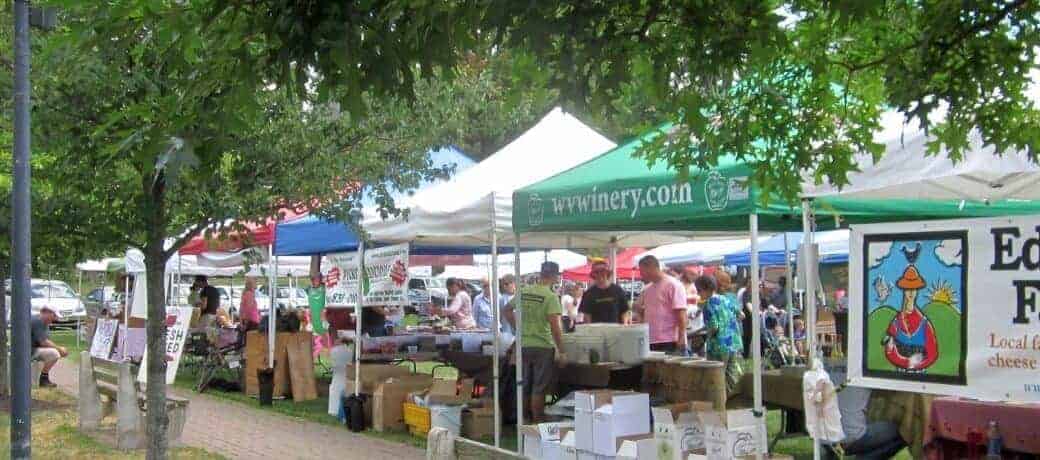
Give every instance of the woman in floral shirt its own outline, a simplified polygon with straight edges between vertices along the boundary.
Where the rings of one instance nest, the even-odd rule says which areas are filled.
[[[734,313],[735,309],[730,305],[730,301],[726,298],[717,294],[718,285],[715,278],[711,276],[699,276],[695,283],[702,300],[704,310],[708,319],[705,325],[708,335],[706,350],[708,359],[723,362],[725,366],[725,370],[728,394],[735,394],[738,388],[741,377],[743,373],[740,363],[742,356],[743,344],[741,336],[739,320]]]

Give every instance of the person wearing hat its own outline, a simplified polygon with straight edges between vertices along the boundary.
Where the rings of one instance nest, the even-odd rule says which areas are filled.
[[[928,285],[914,264],[920,252],[920,247],[915,251],[908,251],[903,247],[909,263],[900,279],[895,283],[903,292],[903,307],[890,324],[883,343],[887,360],[896,367],[907,371],[918,372],[930,367],[938,359],[938,345],[934,327],[930,321],[921,311],[916,304],[919,291]]]
[[[586,322],[593,323],[619,323],[626,324],[629,319],[630,306],[627,293],[617,284],[611,281],[611,270],[606,262],[600,261],[593,263],[591,273],[593,283],[582,296],[578,311],[583,314]]]
[[[560,280],[559,265],[553,262],[544,262],[541,267],[539,279],[536,284],[522,287],[519,294],[519,303],[517,297],[511,300],[505,312],[506,320],[516,329],[516,309],[521,312],[520,337],[522,344],[522,356],[523,380],[528,384],[523,392],[530,395],[528,406],[532,415],[532,424],[544,421],[545,394],[555,379],[556,363],[565,361],[562,345],[562,306],[553,288]]]
[[[49,339],[49,326],[54,322],[62,319],[61,313],[49,306],[43,306],[38,315],[32,315],[30,323],[30,330],[32,350],[32,360],[44,362],[43,368],[39,380],[40,387],[55,387],[56,385],[49,380],[49,372],[60,359],[68,355],[67,349],[57,345]]]

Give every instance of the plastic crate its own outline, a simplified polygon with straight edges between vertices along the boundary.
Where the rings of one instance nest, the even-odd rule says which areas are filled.
[[[403,412],[405,424],[408,426],[410,432],[414,435],[422,437],[426,437],[431,429],[431,414],[428,408],[405,402],[403,405]]]

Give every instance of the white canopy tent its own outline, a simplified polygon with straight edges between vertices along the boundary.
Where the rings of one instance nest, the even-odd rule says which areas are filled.
[[[654,256],[663,264],[668,265],[691,264],[700,264],[721,261],[726,254],[749,247],[750,243],[750,238],[735,238],[731,239],[707,240],[699,240],[660,246],[641,255],[637,259],[650,255]],[[760,237],[760,243],[765,241],[768,237]]]
[[[876,162],[868,155],[861,155],[857,162],[861,167],[861,171],[848,174],[849,183],[840,188],[828,183],[816,185],[809,181],[802,182],[804,246],[810,246],[815,242],[809,200],[833,197],[861,200],[920,200],[953,201],[990,203],[1001,200],[1040,200],[1040,165],[1024,151],[1011,151],[998,153],[993,146],[984,145],[979,132],[974,129],[969,136],[969,146],[957,163],[950,159],[946,147],[934,155],[928,155],[926,144],[932,139],[915,124],[904,126],[890,126],[883,135],[888,135],[884,156]],[[810,327],[815,328],[815,296],[806,296],[810,314]],[[850,314],[848,329],[861,328],[860,318]],[[815,283],[815,270],[807,270],[808,282]],[[815,331],[809,330],[810,350],[812,350]],[[819,445],[814,442],[814,454]]]
[[[409,209],[408,216],[384,220],[373,211],[367,212],[362,224],[373,242],[413,242],[426,246],[483,247],[492,246],[492,233],[497,234],[497,245],[512,245],[512,192],[516,190],[577,166],[614,147],[614,143],[560,108],[555,108],[529,130],[488,158],[453,177],[450,181],[425,188],[402,204]],[[528,248],[605,248],[614,240],[626,247],[650,247],[687,240],[687,236],[662,233],[620,233],[609,236],[593,233],[585,235],[527,235],[524,241]]]
[[[860,199],[910,199],[991,201],[1011,199],[1040,200],[1040,166],[1024,152],[1006,152],[998,156],[993,146],[985,146],[977,130],[971,133],[969,147],[959,162],[951,161],[945,148],[936,155],[928,155],[926,142],[930,139],[922,130],[912,129],[907,133],[897,135],[887,140],[883,157],[876,164],[869,155],[862,155],[856,160],[862,171],[848,174],[849,183],[840,189],[828,183],[817,185],[805,180],[802,196],[806,198],[837,196]]]
[[[520,253],[520,274],[536,273],[540,269],[542,262],[551,261],[559,264],[561,270],[565,270],[586,264],[588,260],[586,256],[568,250],[553,250],[549,251],[528,251]],[[491,276],[492,255],[475,255],[473,265],[455,265],[445,266],[445,271],[437,275],[437,279],[456,278],[475,280]],[[498,273],[514,273],[515,261],[511,260],[506,261],[498,260]]]
[[[488,158],[453,177],[450,181],[422,189],[403,205],[409,209],[408,215],[384,220],[373,212],[366,213],[361,224],[373,241],[389,243],[410,242],[421,245],[476,249],[490,248],[490,278],[499,278],[498,247],[513,238],[512,219],[512,196],[514,191],[583,163],[614,147],[614,143],[560,108],[555,108],[530,129]],[[533,248],[550,248],[572,246],[568,238],[556,241],[527,241]],[[499,395],[499,352],[493,355],[493,395],[497,399]],[[495,405],[495,447],[500,445],[501,413]],[[499,312],[497,308],[492,310],[496,333],[494,339],[496,349],[500,349]],[[492,304],[498,303],[498,283],[492,283]],[[608,240],[588,242],[586,247],[607,247]],[[514,268],[520,268],[521,262],[515,262]]]

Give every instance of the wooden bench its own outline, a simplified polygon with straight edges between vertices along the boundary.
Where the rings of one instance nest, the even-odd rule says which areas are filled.
[[[127,362],[115,362],[90,357],[88,350],[81,352],[79,387],[79,425],[81,430],[87,431],[100,429],[102,419],[115,412],[117,416],[116,433],[117,448],[122,449],[137,449],[146,447],[146,414],[147,402],[144,390],[136,381],[135,367]],[[171,444],[178,443],[186,421],[188,405],[187,399],[167,394],[166,405],[168,420],[167,435]]]

